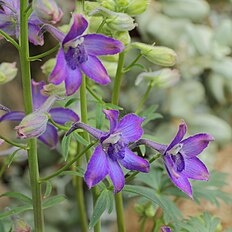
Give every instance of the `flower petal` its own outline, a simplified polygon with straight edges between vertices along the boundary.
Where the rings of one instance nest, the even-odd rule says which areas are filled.
[[[33,109],[34,111],[38,109],[46,100],[48,97],[41,94],[41,89],[42,91],[43,87],[46,83],[44,81],[38,82],[37,82],[33,80],[32,81],[32,91],[33,105]]]
[[[181,142],[181,143],[183,146],[181,150],[182,153],[183,151],[183,154],[190,158],[193,157],[197,156],[199,154],[208,146],[209,142],[214,140],[214,139],[211,135],[207,134],[196,134],[196,135],[189,137]]]
[[[119,41],[111,38],[104,35],[98,34],[90,34],[83,36],[84,38],[84,45],[89,55],[97,56],[102,55],[112,55],[116,54],[120,52],[124,49],[124,45]]]
[[[12,22],[12,17],[11,15],[7,15],[3,13],[0,12],[0,29],[2,30],[9,35],[15,35],[16,28],[16,24]]]
[[[160,144],[150,140],[146,139],[141,139],[135,143],[136,146],[144,144],[145,145],[161,153],[161,154],[165,154],[164,153],[167,148],[167,145]],[[133,144],[132,147],[134,147]]]
[[[66,35],[55,27],[49,24],[46,24],[42,26],[41,29],[40,34],[42,34],[46,31],[48,31],[54,38],[60,42],[62,42],[64,40],[65,36]]]
[[[52,148],[54,148],[58,142],[58,135],[57,131],[55,127],[49,124],[47,124],[47,127],[45,132],[40,136],[37,138],[40,140],[48,146]]]
[[[9,112],[0,117],[0,122],[5,121],[14,121],[18,122],[16,121],[21,121],[25,116],[24,112],[16,111],[13,111]]]
[[[90,188],[98,183],[105,178],[108,173],[108,163],[106,155],[104,151],[103,150],[101,145],[98,145],[95,150],[88,164],[86,172],[84,178],[89,188]]]
[[[172,232],[170,227],[164,226],[161,227],[162,232]]]
[[[119,111],[115,110],[103,110],[104,113],[110,122],[110,133],[112,133],[116,127],[118,123]]]
[[[128,148],[126,148],[125,151],[125,155],[123,159],[119,160],[120,163],[126,168],[130,170],[133,170],[148,173],[150,169],[150,165],[148,161],[140,157],[135,154]]]
[[[176,173],[173,167],[173,161],[172,161],[170,156],[169,155],[165,155],[167,156],[164,156],[164,160],[166,169],[171,180],[176,186],[184,192],[190,197],[192,198],[192,189],[190,184],[187,178],[183,173],[184,172]]]
[[[116,193],[121,191],[124,186],[125,182],[125,180],[123,172],[117,161],[113,161],[111,158],[107,157],[108,159],[109,175],[111,180],[112,180],[114,187],[114,192]]]
[[[68,33],[65,37],[63,41],[63,45],[64,44],[75,38],[79,36],[85,31],[88,26],[88,23],[84,17],[80,14],[73,14],[73,22],[71,27]]]
[[[186,133],[187,129],[187,126],[183,120],[179,126],[179,127],[178,131],[176,135],[172,141],[168,146],[166,151],[170,150],[177,144],[181,141]]]
[[[74,122],[79,121],[79,117],[75,112],[70,109],[61,107],[57,107],[50,110],[49,113],[54,121],[59,124],[63,125],[67,122]]]
[[[89,54],[88,59],[88,60],[80,65],[83,71],[88,77],[92,79],[96,82],[103,85],[107,84],[111,81],[109,77],[105,68],[101,62],[97,57],[91,56]]]
[[[75,93],[80,86],[82,82],[82,75],[81,71],[77,68],[74,70],[70,69],[72,68],[67,67],[66,69],[67,75],[65,79],[65,85],[66,91],[66,95],[69,96]]]
[[[203,162],[196,157],[189,159],[185,159],[185,169],[183,171],[184,174],[189,178],[196,180],[208,180],[209,176],[209,173],[206,166],[205,166]]]
[[[29,41],[35,45],[40,45],[41,47],[44,43],[43,33],[42,35],[40,32],[41,30],[39,26],[34,24],[29,23],[28,26],[28,30],[29,30],[28,34],[29,38]]]
[[[57,55],[56,62],[56,64],[53,70],[48,79],[48,81],[52,83],[57,85],[61,83],[67,76],[67,67],[65,59],[65,55],[63,49],[60,49]]]
[[[144,120],[145,119],[141,118],[134,114],[128,114],[121,119],[117,126],[116,131],[122,133],[122,138],[125,143],[133,142],[137,140],[142,136],[143,132],[141,125]]]

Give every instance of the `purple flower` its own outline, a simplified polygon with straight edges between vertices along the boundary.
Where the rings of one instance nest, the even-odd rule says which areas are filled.
[[[140,140],[137,144],[144,144],[160,152],[163,156],[164,163],[169,176],[173,183],[180,189],[192,198],[192,191],[190,183],[188,179],[201,180],[207,181],[209,177],[209,174],[207,169],[203,162],[196,157],[208,146],[209,142],[215,140],[211,135],[204,133],[191,136],[186,139],[182,140],[187,131],[187,127],[184,121],[179,125],[179,129],[175,137],[169,145],[165,145],[159,144],[155,142],[144,139]]]
[[[38,116],[36,120],[40,119],[41,128],[38,127],[38,130],[32,131],[33,124],[33,120],[30,122],[25,121],[31,127],[31,130],[26,129],[21,127],[16,128],[20,137],[25,137],[27,135],[33,135],[37,136],[41,134],[38,138],[44,143],[49,146],[53,148],[55,147],[58,141],[58,136],[57,129],[51,124],[46,122],[46,118],[40,114],[39,110],[44,103],[48,100],[48,97],[41,94],[41,91],[46,82],[36,82],[32,80],[32,87],[33,107],[33,111],[40,115],[34,115],[34,117]],[[57,107],[49,110],[48,112],[54,121],[59,124],[64,125],[67,121],[74,122],[79,121],[79,116],[74,112],[70,109],[65,108],[61,107]],[[5,114],[0,118],[0,122],[7,120],[10,121],[21,121],[25,117],[32,116],[25,116],[24,112],[16,111],[12,111]],[[24,126],[25,122],[24,124],[19,126]],[[36,124],[33,128],[35,129]],[[21,136],[20,135],[21,132]]]
[[[172,232],[170,227],[164,226],[161,227],[162,232]]]
[[[100,141],[100,143],[96,148],[88,164],[86,172],[84,178],[89,188],[93,187],[102,180],[108,175],[112,181],[114,186],[114,192],[118,192],[122,190],[125,181],[123,172],[119,164],[119,163],[127,169],[139,171],[144,172],[149,172],[149,162],[140,157],[135,154],[128,148],[128,144],[137,140],[142,136],[143,132],[141,125],[143,119],[133,114],[129,114],[125,116],[118,122],[119,111],[113,110],[103,110],[106,116],[110,122],[110,128],[109,132],[104,132],[89,126],[80,122],[75,123],[69,131],[67,135],[76,129],[81,128],[85,130]]]
[[[20,1],[18,0],[2,0],[0,3],[2,9],[0,9],[0,29],[7,33],[8,35],[13,36],[19,37],[20,27]],[[29,40],[29,41],[35,45],[41,45],[41,47],[44,43],[43,35],[40,33],[40,26],[42,23],[37,16],[36,17],[34,13],[32,13],[28,20]]]
[[[100,84],[104,85],[110,82],[110,79],[105,68],[97,57],[103,55],[113,55],[120,52],[125,48],[121,42],[100,34],[94,34],[82,35],[88,26],[88,22],[86,20],[82,15],[78,14],[73,14],[73,23],[69,31],[66,36],[59,31],[54,28],[50,27],[49,28],[53,35],[59,39],[62,44],[61,48],[58,53],[57,58],[56,64],[49,78],[50,82],[57,85],[64,81],[65,81],[66,91],[66,95],[71,95],[80,87],[82,80],[82,72],[87,76],[92,79],[96,82]]]

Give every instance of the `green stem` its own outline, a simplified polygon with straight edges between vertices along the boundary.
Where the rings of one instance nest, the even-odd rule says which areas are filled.
[[[141,220],[141,222],[139,232],[144,232],[146,222],[147,218],[145,217],[144,216]]]
[[[114,82],[113,92],[112,97],[112,104],[118,105],[119,99],[120,89],[122,76],[123,74],[123,68],[124,64],[125,54],[124,52],[121,52],[119,55],[118,65]],[[122,192],[118,192],[120,193],[115,194],[115,204],[117,216],[117,222],[118,232],[124,232],[126,231],[125,227],[124,216],[123,203]]]
[[[129,71],[136,63],[142,56],[142,54],[138,54],[138,56],[125,68],[124,68],[123,72],[125,73]]]
[[[86,88],[91,95],[100,103],[104,105],[106,103],[98,97],[87,84]]]
[[[56,46],[49,50],[41,54],[30,57],[29,58],[30,61],[35,61],[47,56],[56,52],[56,50],[57,52],[60,46],[60,44],[57,44]]]
[[[104,18],[96,31],[96,33],[99,33],[105,24],[106,22],[106,18]]]
[[[145,93],[144,94],[139,103],[135,113],[138,114],[140,113],[138,112],[140,112],[142,108],[150,93],[150,92],[152,89],[154,85],[153,86],[153,81],[150,81],[150,82]]]
[[[13,146],[19,147],[20,148],[26,150],[28,149],[28,146],[25,146],[14,142],[8,139],[1,135],[0,134],[0,139],[2,139],[7,143]]]
[[[28,0],[20,0],[20,39],[19,37],[20,45],[20,50],[19,50],[21,66],[21,71],[23,88],[23,92],[25,109],[25,113],[27,114],[31,113],[33,109],[32,106],[32,95],[31,82],[30,63],[28,60],[29,55],[28,32],[28,22],[26,10],[28,5]],[[34,227],[36,232],[44,232],[44,220],[43,216],[42,205],[41,186],[39,182],[39,172],[37,152],[37,140],[33,138],[29,140],[28,161],[30,177],[31,185],[32,196],[34,217]]]
[[[86,78],[83,74],[82,83],[82,84],[80,88],[80,97],[81,115],[81,119],[83,123],[88,124],[87,104],[86,91]],[[96,202],[98,197],[98,191],[97,187],[94,187],[92,190],[93,198],[94,206]],[[94,232],[100,232],[101,230],[101,225],[100,220],[99,220],[94,227]],[[90,142],[89,135],[85,130],[83,133],[83,137],[86,141]],[[89,149],[86,153],[86,157],[87,161],[89,161],[91,156],[91,153]]]
[[[9,42],[13,45],[19,50],[20,48],[18,43],[6,33],[4,31],[0,30],[0,34]]]

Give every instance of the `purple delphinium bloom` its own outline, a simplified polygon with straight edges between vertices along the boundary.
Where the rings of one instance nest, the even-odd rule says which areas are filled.
[[[19,37],[20,27],[20,0],[1,0],[0,3],[2,9],[0,9],[0,29],[7,33],[8,35],[13,36]],[[40,32],[40,25],[43,24],[41,20],[33,13],[32,13],[28,20],[28,26],[29,34],[28,32],[29,40],[29,41],[35,45],[41,45],[41,47],[44,43],[43,35]]]
[[[170,227],[164,226],[161,227],[162,232],[172,232]]]
[[[176,135],[172,141],[169,145],[163,145],[149,140],[143,139],[137,142],[137,145],[144,144],[156,150],[162,154],[166,170],[172,182],[180,189],[192,198],[192,189],[190,183],[188,179],[201,180],[207,181],[209,177],[209,174],[207,169],[203,162],[197,157],[208,145],[210,141],[213,141],[214,139],[211,135],[204,133],[194,135],[182,140],[187,131],[187,127],[184,121],[179,125],[179,129]]]
[[[124,48],[123,44],[119,41],[103,35],[101,34],[92,34],[82,35],[88,26],[88,23],[84,17],[80,14],[73,14],[73,23],[67,35],[62,34],[61,32],[54,28],[50,27],[48,29],[61,43],[61,48],[58,53],[57,58],[56,64],[49,78],[49,82],[57,85],[64,81],[65,81],[66,91],[66,95],[71,95],[80,87],[82,80],[82,72],[87,76],[92,79],[96,82],[100,84],[104,85],[110,82],[110,79],[105,68],[97,57],[103,55],[113,55],[121,52]]]
[[[70,109],[61,107],[56,107],[51,109],[50,109],[48,113],[55,122],[59,124],[63,125],[67,122],[75,122],[79,120],[79,116],[74,112]],[[41,94],[41,89],[42,91],[44,84],[45,86],[45,82],[36,82],[32,80],[32,86],[33,108],[33,112],[38,111],[40,107],[44,104],[48,97]],[[54,148],[56,145],[58,141],[58,135],[57,130],[53,125],[48,122],[46,126],[46,130],[43,134],[38,137],[41,141],[52,148]],[[16,111],[12,111],[5,114],[1,117],[0,118],[0,122],[7,120],[8,121],[21,121],[25,116],[24,112]]]
[[[93,187],[102,180],[108,175],[112,181],[114,188],[114,192],[120,192],[124,186],[125,181],[123,172],[119,164],[119,163],[127,169],[139,171],[144,172],[149,172],[150,167],[149,162],[140,157],[135,154],[128,148],[128,144],[137,140],[141,138],[143,131],[141,125],[143,119],[139,117],[134,114],[129,114],[125,116],[118,122],[119,111],[115,110],[103,110],[106,116],[110,122],[110,128],[109,132],[105,132],[91,127],[87,125],[80,122],[75,123],[69,131],[67,135],[76,129],[81,128],[85,130],[100,141],[100,144],[96,147],[94,152],[88,164],[86,172],[84,178],[89,188]]]

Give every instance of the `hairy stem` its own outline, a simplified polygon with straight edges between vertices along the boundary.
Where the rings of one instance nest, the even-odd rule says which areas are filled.
[[[20,0],[20,39],[19,37],[20,46],[19,55],[20,53],[21,71],[23,88],[23,92],[25,109],[25,113],[27,114],[31,113],[33,109],[32,106],[32,97],[31,82],[30,63],[28,59],[29,55],[28,32],[28,20],[26,11],[28,4],[28,0]],[[31,184],[32,198],[33,204],[34,222],[35,232],[44,232],[44,221],[42,207],[41,186],[39,182],[39,172],[37,152],[37,140],[33,138],[29,140],[28,145],[29,148],[28,153],[28,161],[30,177]]]

